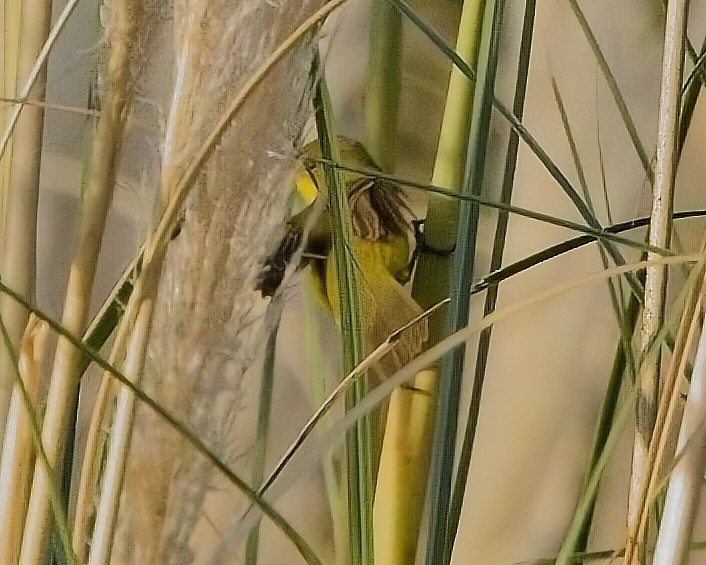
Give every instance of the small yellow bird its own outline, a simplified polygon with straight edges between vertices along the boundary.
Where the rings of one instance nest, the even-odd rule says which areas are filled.
[[[412,267],[410,241],[414,241],[413,214],[400,187],[387,179],[366,176],[343,169],[342,173],[347,192],[353,230],[352,250],[355,264],[359,267],[360,299],[365,322],[368,354],[397,330],[421,314],[422,310],[403,285],[409,281]],[[297,194],[308,206],[288,221],[285,235],[275,252],[266,260],[260,275],[257,288],[266,296],[272,296],[280,286],[286,269],[298,249],[303,246],[300,267],[309,266],[313,282],[322,301],[338,321],[339,304],[336,263],[333,251],[331,224],[327,206],[314,206],[317,197],[327,198],[319,142],[315,140],[302,149],[303,170],[296,176]],[[391,351],[381,362],[382,376],[389,376],[417,355],[428,337],[426,320],[421,320],[402,333]],[[380,171],[361,143],[340,136],[338,142],[342,164],[351,168]]]

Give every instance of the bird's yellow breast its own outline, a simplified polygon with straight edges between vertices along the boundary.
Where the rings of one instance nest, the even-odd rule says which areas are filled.
[[[354,236],[352,242],[354,253],[353,259],[362,293],[367,295],[374,299],[377,293],[375,289],[387,286],[387,281],[391,278],[402,284],[406,283],[409,279],[409,244],[406,238],[399,236],[391,236],[382,240],[374,241]],[[338,281],[335,258],[332,252],[325,261],[325,265],[320,264],[312,266],[313,281],[318,294],[326,306],[338,317],[339,313]],[[374,303],[368,306],[375,307]]]

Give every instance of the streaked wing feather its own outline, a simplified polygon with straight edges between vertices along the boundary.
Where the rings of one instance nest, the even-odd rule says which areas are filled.
[[[376,277],[374,285],[362,283],[360,294],[362,308],[369,318],[367,335],[370,351],[374,350],[400,328],[422,313],[421,307],[411,298],[409,291],[388,274]],[[403,332],[395,342],[392,351],[381,360],[380,367],[384,377],[390,377],[419,354],[428,338],[428,320],[424,318]]]
[[[390,235],[403,235],[410,231],[410,221],[404,214],[413,215],[408,205],[403,191],[399,186],[385,179],[361,178],[349,184],[348,200],[351,211],[354,234],[360,237],[375,241]]]

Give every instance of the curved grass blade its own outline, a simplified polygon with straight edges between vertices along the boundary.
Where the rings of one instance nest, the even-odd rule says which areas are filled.
[[[697,76],[701,75],[701,81],[703,85],[703,80],[704,64],[706,64],[706,52],[705,54],[702,47],[701,53],[697,57],[694,63],[694,66],[684,83],[682,90],[683,95],[689,88]]]
[[[677,147],[678,155],[681,156],[691,122],[699,96],[701,92],[702,86],[706,84],[706,71],[703,67],[703,62],[706,55],[706,36],[701,47],[700,55],[696,59],[695,66],[682,91],[682,106],[680,114],[678,148]],[[696,81],[691,78],[699,75],[700,80]]]
[[[635,124],[615,78],[595,36],[577,0],[568,0],[571,8],[591,48],[615,102],[629,136],[636,151],[645,173],[651,184],[653,179],[653,173],[650,159],[640,138]]]
[[[595,236],[583,235],[554,245],[520,260],[501,269],[492,272],[475,283],[471,290],[471,294],[476,294],[509,278],[541,263],[566,253],[570,251],[592,243],[596,240]],[[607,227],[606,231],[613,233],[619,233],[648,226],[650,217],[643,217]],[[706,210],[692,210],[674,213],[674,220],[706,217]]]

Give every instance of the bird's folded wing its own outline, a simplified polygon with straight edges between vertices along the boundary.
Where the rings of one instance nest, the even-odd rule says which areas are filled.
[[[422,308],[411,298],[409,291],[388,274],[376,278],[374,286],[364,285],[360,293],[362,309],[366,314],[368,345],[371,352],[406,324],[410,322],[422,313]],[[404,330],[393,342],[393,349],[381,361],[378,368],[382,378],[390,377],[419,354],[428,338],[428,326],[427,319],[423,318]]]

